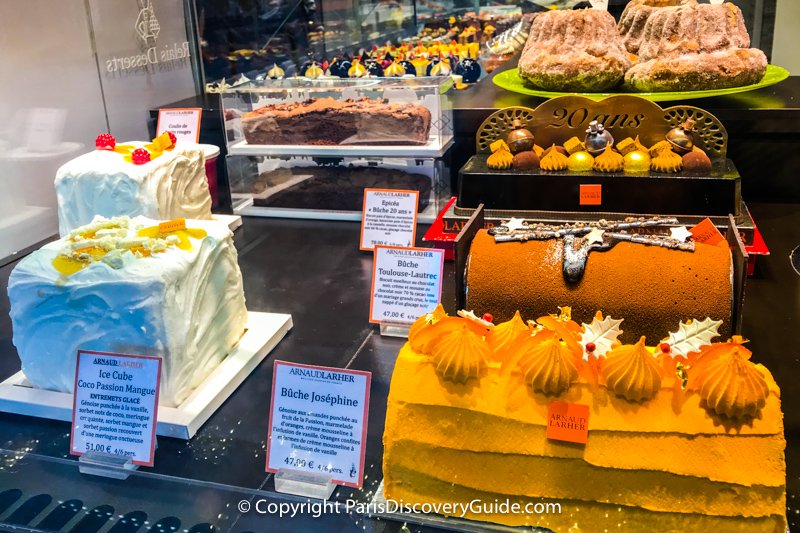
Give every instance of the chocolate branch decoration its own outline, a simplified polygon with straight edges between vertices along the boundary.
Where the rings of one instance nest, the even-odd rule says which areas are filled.
[[[629,242],[689,252],[695,251],[695,243],[670,236],[633,233],[627,231],[645,228],[666,228],[679,224],[675,217],[658,217],[648,218],[639,218],[627,218],[622,221],[607,221],[603,219],[589,223],[579,222],[574,224],[550,225],[540,223],[530,224],[521,219],[514,218],[488,230],[497,243],[512,242],[522,242],[534,240],[563,239],[562,271],[567,282],[574,283],[579,281],[583,276],[590,251],[606,251],[619,242]]]

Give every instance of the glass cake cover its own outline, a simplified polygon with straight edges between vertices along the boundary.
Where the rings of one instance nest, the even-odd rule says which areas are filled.
[[[356,79],[324,78],[315,79],[295,78],[255,81],[223,90],[221,96],[229,154],[238,155],[359,155],[440,156],[453,139],[452,115],[448,100],[443,94],[453,85],[449,78],[422,77],[418,78],[360,78]]]

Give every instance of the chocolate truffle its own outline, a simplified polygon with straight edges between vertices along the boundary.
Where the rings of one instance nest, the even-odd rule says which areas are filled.
[[[687,172],[703,174],[708,174],[711,172],[712,164],[710,159],[706,154],[706,153],[700,150],[695,150],[686,154],[682,158],[682,164],[685,171]]]
[[[516,170],[531,170],[539,168],[539,163],[540,161],[538,155],[532,151],[524,151],[516,154],[513,159],[512,164],[512,168]]]

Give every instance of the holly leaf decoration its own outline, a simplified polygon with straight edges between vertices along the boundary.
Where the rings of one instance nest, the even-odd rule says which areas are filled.
[[[604,357],[607,352],[611,350],[612,346],[617,340],[622,331],[619,326],[623,321],[623,319],[614,319],[609,316],[603,317],[599,312],[593,319],[590,324],[582,324],[584,330],[581,336],[580,344],[583,348],[583,360],[588,362],[588,354],[586,347],[589,343],[593,343],[595,348],[592,354],[598,357]]]
[[[670,346],[670,356],[674,358],[680,356],[688,358],[689,353],[695,352],[699,351],[702,347],[712,344],[711,340],[719,335],[718,330],[722,323],[721,319],[716,321],[707,317],[705,320],[692,320],[680,323],[678,331],[670,333],[667,341]]]

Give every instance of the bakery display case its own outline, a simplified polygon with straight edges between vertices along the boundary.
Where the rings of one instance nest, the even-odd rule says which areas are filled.
[[[210,201],[203,193],[201,216],[188,211],[141,222],[101,221],[0,262],[0,388],[14,386],[19,395],[0,398],[0,529],[76,533],[327,531],[370,533],[625,531],[792,531],[799,528],[800,390],[792,386],[800,369],[792,348],[800,315],[797,243],[800,147],[799,79],[749,92],[658,104],[634,96],[545,98],[504,91],[493,80],[517,64],[509,48],[497,48],[511,61],[467,88],[449,77],[348,78],[362,66],[354,57],[382,62],[389,37],[431,56],[438,36],[454,37],[450,15],[458,19],[457,45],[485,45],[489,13],[513,23],[529,6],[483,6],[458,0],[303,0],[296,2],[196,1],[205,6],[205,33],[226,23],[230,49],[210,40],[204,54],[227,81],[173,107],[203,107],[199,139],[219,146],[220,207],[242,223],[233,233],[209,220]],[[271,411],[279,412],[284,393],[275,384],[275,362],[371,373],[361,453],[363,484],[334,486],[328,502],[282,493],[286,471],[270,471]],[[163,394],[152,463],[123,474],[109,462],[87,475],[87,462],[72,456],[72,379],[71,336],[93,350],[161,355]],[[364,188],[418,191],[416,247],[451,246],[452,260],[441,265],[441,306],[417,320],[404,338],[387,336],[368,321],[378,263],[358,245]],[[184,186],[176,168],[161,172],[180,150],[115,151],[102,132],[84,168],[89,186],[103,190],[102,203],[79,191],[62,209],[94,217],[105,204],[120,203],[121,171],[158,178],[146,192],[167,203],[205,187],[202,153],[191,155],[198,186]],[[250,342],[269,328],[262,316],[291,316],[279,337]],[[43,390],[52,401],[24,411],[15,408]],[[193,342],[223,358],[187,357]],[[11,192],[22,190],[25,172],[5,178]],[[422,242],[425,222],[432,222],[438,242]],[[772,254],[747,265],[764,240]],[[160,15],[164,0],[139,0]],[[149,202],[138,188],[123,197]],[[395,513],[397,502],[424,506]],[[0,196],[0,205],[14,212],[15,201]],[[462,36],[469,19],[478,37]],[[173,183],[177,196],[164,195],[164,183]],[[619,15],[622,3],[610,0],[612,14]],[[691,229],[706,223],[702,241]]]
[[[453,85],[448,78],[424,77],[420,78],[324,79],[294,78],[253,82],[221,91],[221,102],[225,125],[227,146],[229,155],[387,155],[441,157],[453,138],[452,111],[446,93]]]
[[[240,0],[222,3],[211,0],[195,0],[194,18],[201,65],[200,77],[203,84],[244,75],[252,79],[277,64],[289,75],[302,74],[303,67],[309,60],[328,61],[344,53],[352,54],[363,48],[411,41],[414,45],[440,28],[449,29],[455,21],[464,27],[476,21],[490,22],[499,34],[521,16],[522,8],[510,5],[498,5],[482,0],[401,0],[388,2],[376,0],[283,0],[267,4]]]
[[[420,220],[432,221],[449,193],[449,182],[443,170],[443,159],[453,140],[452,113],[446,93],[453,83],[448,78],[342,79],[300,79],[266,80],[224,90],[221,95],[227,145],[227,166],[234,209],[237,213],[270,216],[325,216],[340,219],[359,219],[364,188],[412,189],[420,192]]]
[[[449,195],[449,187],[443,176],[443,162],[433,158],[287,156],[247,156],[233,155],[228,157],[228,171],[231,182],[231,192],[234,205],[238,213],[281,217],[320,218],[346,220],[360,220],[363,204],[363,189],[368,188],[412,190],[419,192],[418,211],[420,221],[432,221],[442,206],[442,200]]]

